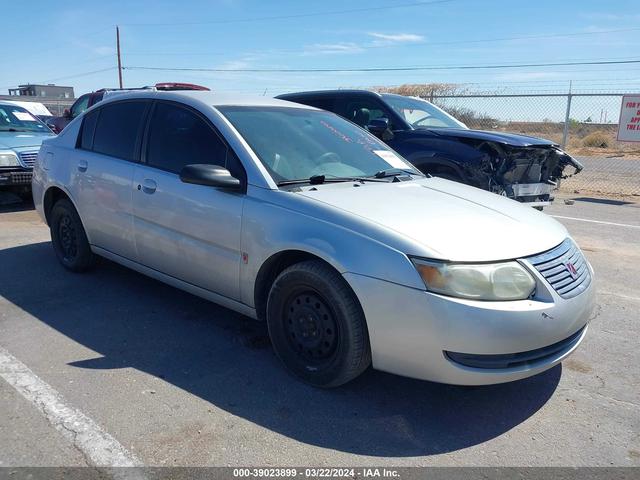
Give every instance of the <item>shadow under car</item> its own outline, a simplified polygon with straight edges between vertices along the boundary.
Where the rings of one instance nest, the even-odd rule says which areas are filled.
[[[386,457],[419,456],[449,452],[479,444],[502,434],[528,419],[546,403],[557,387],[562,371],[559,366],[533,377],[512,383],[479,387],[459,387],[409,379],[371,370],[345,386],[331,390],[320,390],[302,383],[288,374],[274,356],[263,324],[104,260],[91,272],[81,275],[69,273],[58,264],[49,241],[0,250],[0,295],[65,336],[99,353],[102,357],[70,363],[77,368],[104,370],[131,367],[155,376],[237,416],[301,442],[350,453]]]

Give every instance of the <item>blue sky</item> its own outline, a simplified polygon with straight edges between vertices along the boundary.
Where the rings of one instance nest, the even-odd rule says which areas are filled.
[[[74,86],[77,95],[94,89],[117,86],[117,71],[89,72],[116,67],[114,25],[120,24],[124,66],[242,69],[251,68],[344,68],[554,62],[597,59],[640,59],[640,11],[637,0],[620,1],[582,0],[492,1],[454,0],[416,5],[420,0],[292,1],[225,0],[195,1],[135,0],[102,2],[62,0],[56,2],[35,0],[27,8],[19,2],[2,2],[4,36],[2,57],[12,68],[0,68],[0,94],[16,84],[45,82]],[[571,78],[577,87],[593,90],[638,90],[640,86],[640,64],[491,70],[345,73],[187,72],[124,70],[124,86],[139,86],[164,81],[184,81],[204,84],[215,90],[274,95],[286,91],[316,88],[391,85],[432,82],[473,83],[484,90],[505,87],[531,91],[565,90]],[[371,9],[348,13],[325,13],[354,9]],[[274,16],[291,16],[287,18],[264,20]]]

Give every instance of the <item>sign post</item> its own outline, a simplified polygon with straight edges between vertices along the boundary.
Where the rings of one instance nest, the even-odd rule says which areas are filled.
[[[640,94],[636,94],[634,95],[624,95],[622,98],[622,103],[618,127],[617,140],[623,142],[640,142]]]

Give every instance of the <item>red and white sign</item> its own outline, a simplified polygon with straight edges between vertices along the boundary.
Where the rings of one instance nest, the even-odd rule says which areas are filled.
[[[622,99],[622,103],[618,129],[617,140],[625,142],[640,142],[640,95],[624,95]]]

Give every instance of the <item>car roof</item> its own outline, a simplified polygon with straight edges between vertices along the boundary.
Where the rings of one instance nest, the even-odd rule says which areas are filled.
[[[277,98],[281,98],[283,99],[291,97],[292,98],[300,96],[314,96],[318,97],[323,96],[348,96],[357,94],[358,95],[373,96],[378,97],[381,95],[378,93],[373,91],[361,89],[335,89],[333,90],[325,90],[307,91],[283,94],[276,97]]]
[[[14,101],[8,100],[0,100],[0,105],[15,107],[19,107],[24,109],[26,110],[23,106],[13,102]]]
[[[197,102],[210,107],[231,106],[275,106],[295,108],[314,109],[315,108],[265,96],[235,95],[237,94],[222,94],[209,91],[186,90],[184,91],[149,91],[139,90],[110,96],[96,105],[102,105],[116,101],[139,98],[142,99],[163,99],[177,101]]]

